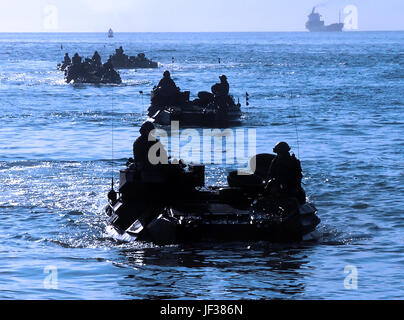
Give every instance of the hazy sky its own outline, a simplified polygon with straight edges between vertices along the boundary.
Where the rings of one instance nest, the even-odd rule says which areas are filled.
[[[404,30],[404,0],[245,0],[65,0],[0,0],[0,32],[37,32],[41,31],[78,32],[105,32],[111,27],[117,32],[155,32],[242,31],[305,31],[304,25],[313,6],[321,4],[318,8],[327,24],[338,22],[338,13],[341,9],[341,21],[345,19],[344,8],[349,5],[357,6],[358,30]]]

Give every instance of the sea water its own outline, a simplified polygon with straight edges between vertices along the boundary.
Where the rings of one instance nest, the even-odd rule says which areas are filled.
[[[347,32],[339,33],[138,33],[117,34],[112,40],[104,34],[0,34],[0,298],[7,299],[373,299],[402,299],[404,291],[404,120],[403,116],[404,32]],[[143,243],[116,243],[104,233],[107,219],[103,211],[112,176],[118,181],[118,173],[132,154],[132,143],[139,136],[138,129],[147,116],[151,90],[157,84],[165,69],[169,69],[178,86],[195,98],[199,91],[208,91],[222,73],[228,76],[231,94],[242,104],[243,117],[239,129],[253,129],[256,133],[257,152],[270,152],[278,141],[287,141],[301,161],[304,173],[304,187],[310,200],[316,204],[322,223],[317,227],[321,237],[317,242],[287,244],[249,243],[178,245],[161,247]],[[104,61],[121,45],[129,56],[144,52],[147,57],[159,62],[159,69],[120,70],[122,85],[69,85],[64,82],[63,73],[56,70],[65,53],[91,56],[96,49]],[[227,172],[234,167],[224,163],[207,166],[207,185],[225,185]],[[245,92],[249,93],[249,107],[245,103]]]

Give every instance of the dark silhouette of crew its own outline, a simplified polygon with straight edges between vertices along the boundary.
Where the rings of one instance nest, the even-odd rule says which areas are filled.
[[[109,71],[113,69],[114,69],[114,67],[112,63],[111,58],[109,58],[103,65],[104,72],[105,71]]]
[[[65,53],[64,59],[63,63],[66,65],[70,65],[72,61],[71,62],[71,58],[70,58],[68,53]]]
[[[145,55],[144,53],[140,53],[137,55],[137,59],[140,61],[145,61],[146,60]]]
[[[141,135],[133,144],[133,149],[134,161],[137,170],[152,170],[153,166],[157,164],[155,160],[156,159],[161,159],[163,163],[168,163],[168,155],[160,141],[153,136],[153,132],[155,128],[154,124],[150,121],[146,121],[141,127],[139,131]],[[150,150],[155,144],[159,144],[155,154],[151,153]]]
[[[75,65],[80,65],[82,61],[82,57],[79,56],[78,53],[75,53],[72,59],[72,64]]]
[[[102,66],[102,73],[107,76],[112,74],[115,73],[115,70],[110,57]]]
[[[122,56],[124,52],[123,48],[121,45],[119,49],[116,49],[116,55],[118,56]]]
[[[305,193],[301,185],[301,181],[303,176],[300,161],[296,158],[294,154],[290,155],[289,151],[291,150],[290,146],[285,142],[279,142],[272,151],[278,155],[273,160],[270,166],[269,173],[269,182],[267,187],[272,194],[280,197],[285,196],[296,197],[300,203],[305,203]]]
[[[121,79],[119,73],[117,73],[112,62],[111,58],[109,58],[102,66],[100,70],[100,72],[102,75],[102,79],[101,81],[105,83],[109,82],[116,83],[121,83]]]
[[[128,60],[127,54],[126,56],[124,53],[124,51],[122,46],[119,47],[121,48],[115,49],[115,54],[111,55],[110,57],[114,66],[122,68],[127,66]]]
[[[220,79],[220,83],[216,83],[216,84],[212,86],[211,90],[213,94],[217,97],[227,97],[229,94],[229,84],[225,75],[222,75],[218,78]]]
[[[164,96],[176,96],[179,91],[179,89],[174,81],[171,77],[170,72],[166,70],[163,74],[163,78],[159,81],[158,86],[159,94],[163,95]]]
[[[81,64],[81,68],[80,66],[81,71],[83,74],[87,74],[91,73],[93,69],[92,66],[92,60],[88,58],[86,58]]]
[[[184,164],[181,160],[177,163],[170,163],[168,154],[163,145],[154,135],[155,126],[152,122],[148,121],[141,126],[139,131],[141,135],[136,140],[133,145],[134,164],[136,169],[144,183],[149,184],[149,183],[153,184],[153,188],[146,196],[154,195],[154,201],[158,201],[164,199],[171,201],[173,197],[178,196],[179,191],[189,182],[189,177],[184,176]]]
[[[101,57],[97,51],[95,51],[92,58],[92,63],[96,68],[100,68],[102,64],[101,59]]]
[[[146,122],[140,127],[139,131],[141,135],[136,139],[133,145],[133,152],[134,160],[137,169],[141,170],[146,167],[150,165],[148,158],[148,154],[150,149],[154,144],[155,142],[149,140],[150,133],[155,130],[155,126],[150,122]]]
[[[225,75],[222,75],[218,78],[220,79],[220,83],[216,83],[216,84],[212,86],[211,90],[213,94],[216,105],[218,109],[225,110],[230,106],[232,105],[231,100],[229,96],[229,84]]]
[[[166,70],[163,74],[163,78],[159,81],[158,85],[153,88],[151,100],[151,105],[149,109],[149,115],[153,115],[157,112],[163,109],[167,106],[176,106],[182,103],[181,98],[180,88],[177,87],[174,81],[171,77],[170,72]]]
[[[71,66],[67,69],[65,70],[66,78],[67,83],[69,83],[73,80],[75,81],[83,74],[82,61],[82,57],[79,56],[78,53],[75,53],[71,60],[72,60]]]
[[[67,70],[65,69],[71,65],[71,58],[70,58],[68,53],[65,53],[64,59],[63,60],[61,64],[59,65],[58,66],[59,70],[63,71]]]

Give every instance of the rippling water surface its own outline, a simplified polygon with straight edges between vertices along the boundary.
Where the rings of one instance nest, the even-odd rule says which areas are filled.
[[[404,158],[403,77],[404,49],[404,32],[355,33],[333,34],[288,33],[119,34],[108,40],[104,34],[0,34],[0,298],[17,299],[141,299],[146,298],[197,299],[324,299],[402,298],[404,290]],[[132,143],[145,116],[152,87],[158,82],[164,69],[169,69],[178,85],[195,96],[198,91],[208,90],[222,72],[228,76],[232,92],[243,104],[246,90],[250,95],[250,107],[244,107],[243,128],[256,128],[258,151],[269,152],[278,140],[287,140],[303,162],[305,190],[319,209],[321,238],[318,242],[287,245],[263,243],[202,244],[198,245],[158,247],[147,244],[118,244],[104,235],[106,219],[102,212],[111,178],[131,155]],[[66,52],[89,56],[97,49],[104,60],[120,45],[132,56],[140,52],[160,63],[160,69],[120,71],[124,84],[117,86],[66,85],[56,66]],[[207,184],[224,184],[229,166],[218,165],[207,168]],[[354,265],[358,271],[358,290],[346,290],[344,267]],[[57,268],[57,288],[47,289],[45,271],[51,265]],[[114,123],[114,162],[111,161],[111,123]]]

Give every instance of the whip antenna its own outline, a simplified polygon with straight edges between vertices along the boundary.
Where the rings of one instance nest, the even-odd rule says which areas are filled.
[[[141,91],[143,90],[139,91],[140,96],[141,94],[142,108],[142,115],[143,117],[145,113],[143,99],[143,91]]]
[[[113,91],[113,85],[111,88],[111,94],[112,92],[111,99],[111,138],[112,142],[111,147],[111,154],[112,158],[111,165],[112,172],[111,173],[111,190],[114,190],[114,122],[113,124],[114,116],[114,110]]]
[[[294,104],[293,96],[293,92],[291,92],[291,100],[293,112],[294,122],[296,134],[297,145],[298,153],[298,158],[300,158],[300,152],[299,139],[298,128],[296,116],[296,106]]]

